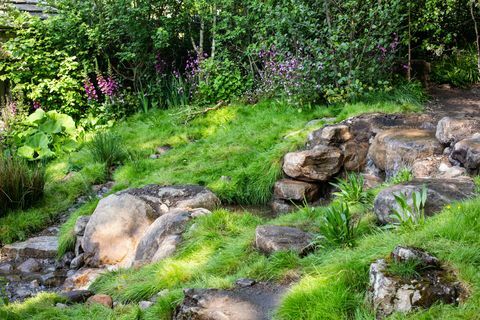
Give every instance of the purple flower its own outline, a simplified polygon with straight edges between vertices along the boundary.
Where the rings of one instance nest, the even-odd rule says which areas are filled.
[[[90,80],[89,78],[85,78],[84,83],[84,89],[86,93],[88,101],[97,101],[98,99],[98,95],[96,89],[93,84]]]
[[[97,80],[100,91],[106,96],[110,97],[110,98],[116,95],[118,88],[118,84],[116,80],[111,76],[106,77],[108,78],[103,77],[103,75],[99,74],[97,76]]]
[[[41,108],[41,105],[39,101],[35,100],[33,103],[33,108],[36,110]]]

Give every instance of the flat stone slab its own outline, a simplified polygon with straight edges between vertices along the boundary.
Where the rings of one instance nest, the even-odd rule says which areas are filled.
[[[219,319],[226,320],[270,320],[280,302],[282,296],[286,293],[287,287],[279,285],[267,283],[256,283],[251,286],[239,287],[230,290],[210,289],[186,289],[184,292],[185,297],[183,303],[179,305],[173,318],[175,320],[215,320]]]
[[[303,255],[306,252],[311,248],[312,236],[309,234],[299,229],[290,227],[267,225],[256,227],[256,236],[255,243],[258,250],[268,254],[279,251],[286,251],[291,250]]]
[[[58,237],[54,236],[42,236],[38,237],[31,238],[23,242],[19,242],[7,245],[4,246],[1,251],[3,255],[10,259],[27,258],[46,259],[55,258],[57,254],[58,246]]]

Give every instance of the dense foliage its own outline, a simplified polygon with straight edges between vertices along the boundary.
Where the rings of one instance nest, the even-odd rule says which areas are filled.
[[[234,1],[170,0],[98,1],[51,0],[56,13],[43,20],[13,11],[3,19],[5,24],[13,27],[11,38],[2,45],[3,58],[0,62],[1,79],[10,82],[12,99],[17,105],[18,111],[28,112],[40,106],[46,110],[57,110],[81,121],[82,127],[90,128],[111,124],[111,120],[139,110],[190,104],[208,104],[244,97],[253,102],[266,97],[281,97],[299,105],[349,100],[374,90],[390,90],[397,73],[407,73],[409,58],[443,59],[457,49],[471,46],[475,41],[474,28],[479,9],[470,0],[374,1],[289,0],[267,1],[248,0]],[[478,80],[478,70],[471,64],[467,80]]]

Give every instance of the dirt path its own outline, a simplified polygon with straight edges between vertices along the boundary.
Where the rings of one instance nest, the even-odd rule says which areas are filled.
[[[460,117],[465,117],[480,116],[480,85],[477,85],[469,89],[462,89],[450,87],[449,85],[432,85],[429,91],[431,97],[426,106],[426,111],[438,120],[445,116]]]

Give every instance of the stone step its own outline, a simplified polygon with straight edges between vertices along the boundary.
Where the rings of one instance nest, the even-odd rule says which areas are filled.
[[[57,254],[58,246],[58,237],[54,236],[42,236],[38,237],[34,237],[22,242],[12,243],[14,244],[5,245],[1,250],[2,255],[6,256],[7,259],[22,259],[26,258],[47,259],[55,258]]]

